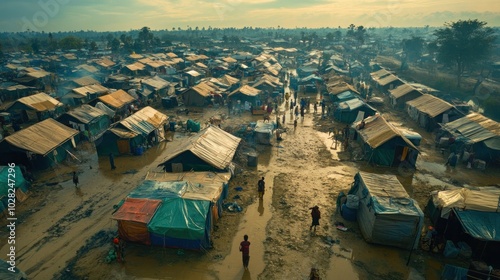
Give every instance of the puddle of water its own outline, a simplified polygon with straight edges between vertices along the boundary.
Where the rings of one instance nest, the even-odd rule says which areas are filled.
[[[218,273],[219,279],[257,279],[257,277],[264,269],[266,265],[264,261],[264,255],[265,251],[264,242],[266,239],[266,225],[272,216],[271,207],[273,191],[273,185],[274,175],[268,173],[265,177],[266,185],[266,191],[263,199],[256,198],[254,202],[246,210],[240,222],[238,230],[234,236],[232,242],[231,251],[225,258],[221,264],[217,264],[214,268]],[[250,258],[248,271],[243,269],[241,252],[239,250],[239,245],[246,233],[249,237],[250,245]]]
[[[330,262],[328,271],[325,279],[330,280],[340,279],[351,280],[355,280],[360,279],[358,274],[355,269],[355,268],[350,260],[342,257],[332,256]]]

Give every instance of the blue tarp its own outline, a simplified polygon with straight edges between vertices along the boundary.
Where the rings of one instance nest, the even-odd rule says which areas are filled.
[[[463,227],[464,231],[468,234],[477,239],[485,241],[500,241],[500,213],[496,212],[486,212],[471,210],[462,210],[454,209],[455,213]]]

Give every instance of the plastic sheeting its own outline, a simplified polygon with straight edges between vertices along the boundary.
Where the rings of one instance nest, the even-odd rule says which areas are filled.
[[[449,214],[453,208],[472,210],[487,212],[496,212],[499,210],[500,192],[492,189],[474,190],[463,188],[458,188],[454,189],[441,191],[432,194],[432,198],[434,205],[441,209],[441,218],[448,218]]]
[[[128,197],[133,198],[143,198],[156,199],[163,200],[167,198],[175,198],[182,197],[186,191],[188,187],[188,182],[184,181],[170,182],[162,182],[149,180],[145,180],[135,189],[129,193]]]
[[[276,127],[276,123],[272,122],[263,122],[262,120],[258,120],[256,123],[255,129],[254,130],[255,134],[255,139],[256,143],[261,144],[270,144],[273,136],[273,133]]]
[[[485,212],[470,210],[462,210],[454,209],[455,214],[462,225],[465,232],[477,239],[485,241],[500,241],[500,213],[494,212]]]
[[[209,219],[211,215],[210,211],[210,202],[203,200],[190,200],[179,198],[175,198],[164,201],[157,211],[153,218],[148,225],[148,229],[150,232],[160,236],[183,239],[198,240],[205,238],[207,223],[207,218]]]
[[[355,181],[348,194],[353,194],[358,196],[360,201],[357,215],[357,219],[362,233],[364,237],[368,242],[394,246],[407,249],[417,246],[423,224],[424,215],[416,201],[410,198],[405,189],[394,175],[382,175],[363,172],[358,172],[355,177]]]

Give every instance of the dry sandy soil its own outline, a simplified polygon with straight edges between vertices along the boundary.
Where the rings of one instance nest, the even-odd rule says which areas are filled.
[[[289,129],[281,142],[268,146],[253,146],[250,138],[242,144],[236,158],[238,173],[231,181],[228,201],[234,201],[243,207],[243,211],[234,213],[225,211],[222,218],[217,221],[213,235],[213,248],[205,252],[198,252],[150,247],[133,244],[126,245],[126,263],[107,263],[105,259],[111,249],[111,239],[116,233],[116,224],[111,218],[113,207],[133,189],[149,171],[159,171],[157,167],[170,149],[187,137],[186,133],[177,133],[173,142],[165,142],[149,150],[142,156],[116,157],[117,170],[111,171],[107,158],[97,158],[91,145],[81,147],[77,154],[83,162],[69,161],[50,171],[40,174],[28,200],[18,205],[17,214],[21,223],[17,229],[17,255],[18,267],[26,272],[31,279],[307,279],[311,268],[317,268],[322,279],[438,279],[443,260],[440,256],[418,251],[414,252],[407,267],[409,252],[390,247],[366,244],[355,223],[344,221],[336,211],[336,199],[340,191],[348,191],[355,173],[359,170],[396,175],[424,209],[430,191],[451,184],[488,185],[499,182],[498,170],[477,171],[464,169],[448,170],[443,165],[444,157],[435,150],[431,135],[419,129],[402,114],[395,114],[381,108],[382,112],[389,120],[411,126],[424,137],[416,171],[373,166],[357,160],[358,148],[354,145],[346,152],[340,144],[335,147],[327,132],[330,127],[340,125],[309,112],[294,132],[289,111],[285,112]],[[249,271],[243,270],[238,245],[244,234],[249,234],[251,243],[251,257]],[[228,130],[234,130],[259,118],[245,113],[241,116],[232,116],[221,125]],[[318,205],[323,214],[316,232],[308,230],[311,221],[309,207]],[[205,108],[204,113],[181,117],[204,121],[212,116],[226,113],[225,109]],[[254,168],[247,167],[245,153],[256,148],[259,155],[259,166]],[[257,199],[256,184],[261,175],[266,179],[266,193],[263,200]],[[80,173],[80,189],[74,189],[70,174],[74,169]],[[334,222],[342,222],[350,229],[345,232],[335,229]],[[2,245],[6,243],[6,233],[2,227]],[[4,245],[0,252],[5,255],[8,247]],[[174,111],[167,111],[168,115],[175,115]]]

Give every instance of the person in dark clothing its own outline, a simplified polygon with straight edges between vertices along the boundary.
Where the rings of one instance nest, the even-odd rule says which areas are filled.
[[[110,153],[109,155],[109,159],[110,165],[112,170],[116,169],[116,167],[114,163],[114,157],[113,153]]]
[[[319,220],[321,217],[321,213],[318,206],[314,206],[314,207],[309,208],[311,211],[312,223],[310,227],[310,229],[311,231],[314,226],[314,231],[316,231],[316,226],[320,225],[319,224]]]
[[[243,240],[240,244],[239,251],[242,252],[242,257],[243,265],[245,269],[248,269],[249,260],[250,258],[249,253],[249,249],[250,243],[248,240],[248,235],[244,235],[244,242]]]
[[[258,182],[258,190],[259,198],[263,198],[263,197],[265,190],[265,186],[264,177],[262,177]]]
[[[79,181],[79,180],[78,176],[76,172],[73,172],[73,182],[75,185],[75,187],[78,187]]]

